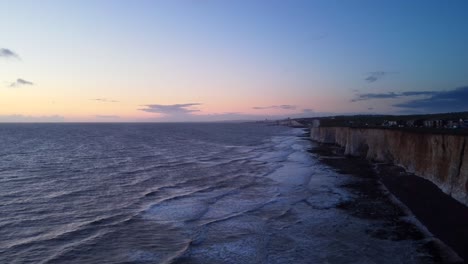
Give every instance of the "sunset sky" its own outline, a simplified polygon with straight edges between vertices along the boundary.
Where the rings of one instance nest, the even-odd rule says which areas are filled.
[[[16,1],[0,1],[0,122],[47,121],[91,122],[204,121],[257,119],[352,113],[382,114],[429,113],[468,110],[468,1],[375,1],[353,0],[300,1],[250,0],[220,1],[201,0],[121,1],[100,0],[80,1]]]

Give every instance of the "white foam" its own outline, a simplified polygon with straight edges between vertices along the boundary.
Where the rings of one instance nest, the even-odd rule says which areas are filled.
[[[224,185],[218,188],[215,180],[206,183],[214,188],[204,192],[195,192],[185,197],[167,200],[151,207],[143,216],[148,220],[162,222],[174,226],[192,239],[187,255],[190,261],[204,263],[299,263],[360,263],[417,263],[418,245],[419,241],[399,241],[385,240],[373,237],[366,233],[370,228],[382,229],[387,228],[380,222],[357,218],[335,207],[353,197],[342,185],[351,180],[350,176],[339,175],[331,169],[319,163],[307,150],[311,145],[297,136],[302,130],[295,130],[292,135],[275,137],[270,141],[260,146],[231,149],[246,159],[256,161],[269,169],[266,175],[252,175],[235,178],[236,186]],[[136,251],[132,258],[136,261],[157,261],[158,256],[151,253]],[[228,179],[234,175],[222,175]]]
[[[177,199],[173,199],[154,205],[148,210],[147,210],[143,216],[146,219],[155,221],[172,222],[177,222],[193,220],[198,218],[204,214],[208,209],[208,205],[199,200],[194,200],[191,198],[181,198]]]

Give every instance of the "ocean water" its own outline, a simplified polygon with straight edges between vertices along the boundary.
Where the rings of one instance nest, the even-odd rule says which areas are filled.
[[[307,151],[312,143],[302,137],[304,130],[257,124],[0,124],[0,263],[417,263],[418,245],[416,241],[395,241],[373,238],[364,231],[376,223],[356,218],[336,208],[337,204],[351,198],[351,194],[339,186],[350,180],[322,164]]]

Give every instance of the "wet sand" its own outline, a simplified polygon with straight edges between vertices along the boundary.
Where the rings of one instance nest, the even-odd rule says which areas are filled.
[[[468,260],[468,208],[444,193],[435,185],[429,181],[413,174],[407,173],[402,168],[387,164],[381,164],[376,167],[381,180],[384,184],[400,201],[404,203],[421,222],[427,227],[430,232],[443,241],[455,251],[463,259]]]
[[[417,240],[424,241],[424,251],[429,253],[428,262],[445,263],[465,263],[459,258],[468,259],[468,208],[464,206],[439,190],[435,185],[424,179],[408,173],[396,166],[388,164],[375,164],[361,158],[351,157],[345,157],[341,148],[330,144],[315,144],[310,152],[318,156],[320,160],[342,174],[353,175],[358,180],[350,184],[343,186],[356,195],[353,200],[341,203],[338,207],[356,217],[384,221],[386,228],[375,229],[369,228],[368,233],[374,237],[391,240]],[[417,217],[416,221],[410,221],[413,214]],[[418,219],[425,227],[419,226]],[[444,243],[450,247],[446,247]]]

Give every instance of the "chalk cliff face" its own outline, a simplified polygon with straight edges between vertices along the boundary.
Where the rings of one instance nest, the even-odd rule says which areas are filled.
[[[379,129],[365,129],[341,127],[317,127],[311,129],[311,138],[319,142],[336,144],[345,148],[345,154],[353,156],[361,156],[371,160],[385,162],[391,162],[404,168],[408,171],[433,182],[446,193],[462,203],[468,206],[468,137],[465,136],[416,133],[397,130]]]

